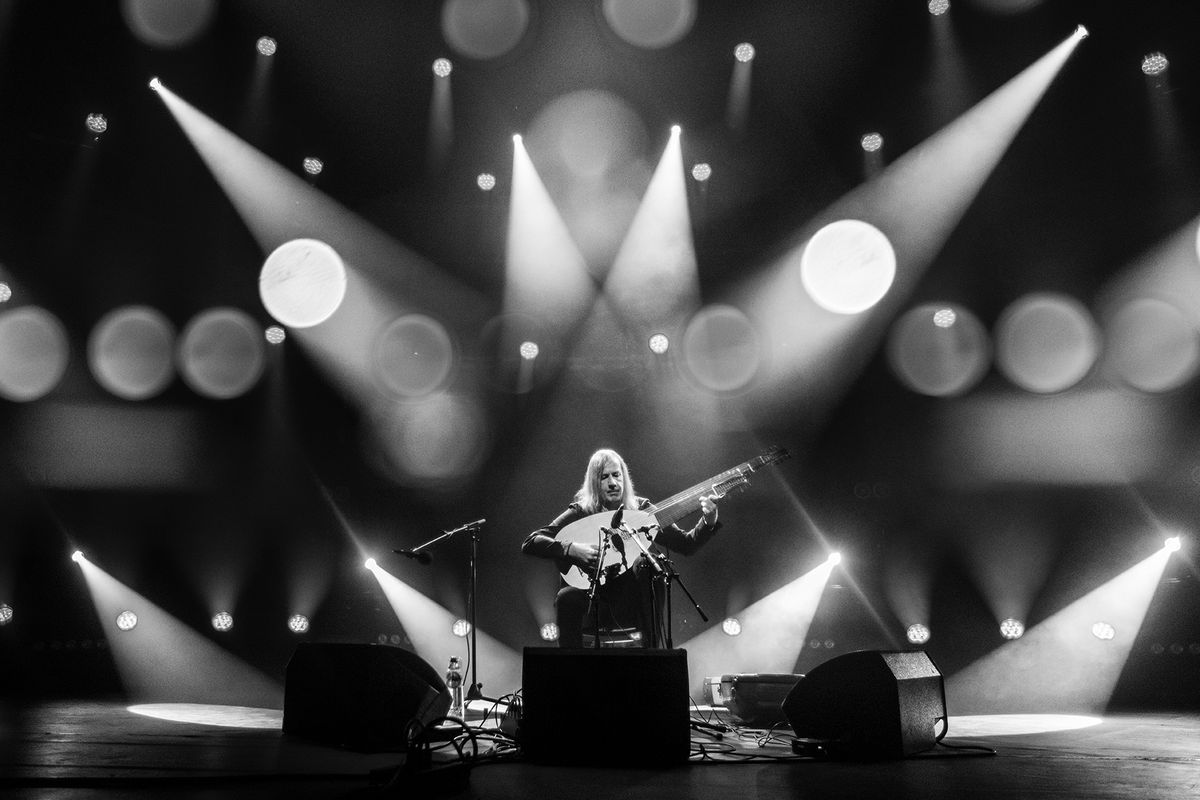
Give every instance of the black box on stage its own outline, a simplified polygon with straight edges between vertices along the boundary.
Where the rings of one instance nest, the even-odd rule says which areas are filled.
[[[690,705],[686,651],[678,649],[593,649],[525,648],[523,657],[522,708],[519,736],[522,753],[533,762],[561,764],[624,765],[662,765],[685,762],[690,755]]]
[[[820,743],[828,757],[866,760],[905,757],[933,748],[937,740],[938,722],[945,724],[946,715],[944,686],[941,674],[926,654],[918,651],[859,651],[836,657],[812,669],[795,686],[784,701],[783,711],[797,737]]]
[[[424,725],[446,714],[451,700],[444,680],[434,668],[410,650],[384,645],[348,643],[302,643],[296,649],[286,668],[283,722],[284,733],[340,747],[367,752],[402,750],[407,746],[407,733],[410,723]]]
[[[713,704],[724,706],[741,721],[750,726],[766,728],[786,721],[782,706],[785,699],[803,676],[799,674],[765,673],[747,673],[743,674],[729,674],[707,679]]]

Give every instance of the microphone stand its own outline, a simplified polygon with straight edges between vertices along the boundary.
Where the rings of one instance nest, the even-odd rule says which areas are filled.
[[[468,616],[471,663],[471,684],[465,696],[465,701],[482,700],[490,702],[497,702],[496,698],[490,698],[483,695],[477,678],[478,656],[476,631],[477,627],[477,588],[479,531],[487,520],[481,519],[457,527],[413,548],[404,554],[418,557],[426,549],[463,532],[471,532],[471,547],[469,571],[469,591]],[[420,563],[429,563],[423,559]]]

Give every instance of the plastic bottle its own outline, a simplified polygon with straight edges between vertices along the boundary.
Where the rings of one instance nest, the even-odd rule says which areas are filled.
[[[451,696],[451,702],[447,716],[465,720],[465,712],[463,686],[463,680],[460,659],[456,656],[451,656],[445,681]]]

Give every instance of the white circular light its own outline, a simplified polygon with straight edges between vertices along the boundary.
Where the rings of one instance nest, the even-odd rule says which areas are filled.
[[[477,176],[477,186],[483,191],[490,191],[496,187],[496,180],[495,176],[489,173],[482,173]]]
[[[882,135],[876,132],[871,132],[862,136],[860,143],[861,148],[866,152],[878,152],[882,147],[884,142]]]
[[[134,612],[126,610],[120,613],[116,618],[115,624],[118,629],[122,631],[130,631],[137,625],[138,617]]]
[[[712,169],[710,165],[706,163],[696,163],[693,167],[691,172],[693,179],[699,182],[707,181],[712,176]]]
[[[288,629],[293,633],[300,634],[307,632],[310,626],[309,618],[302,614],[295,614],[288,618],[287,625]]]
[[[234,620],[232,614],[226,611],[222,611],[215,614],[211,621],[212,627],[219,632],[227,632],[233,628]]]
[[[1141,65],[1141,69],[1144,74],[1148,76],[1156,76],[1161,74],[1167,70],[1169,66],[1169,61],[1162,52],[1153,52],[1144,56]]]
[[[453,635],[462,638],[464,638],[468,636],[471,630],[471,625],[466,619],[456,619],[452,626],[452,631]]]
[[[536,359],[540,352],[539,346],[535,343],[531,341],[526,341],[521,344],[519,348],[519,352],[522,359],[527,360],[532,360]]]
[[[7,625],[13,620],[14,614],[13,608],[7,604],[0,604],[0,625]]]
[[[559,637],[559,627],[554,623],[544,623],[540,629],[540,636],[542,640],[551,642],[553,641],[557,641]]]
[[[925,644],[930,640],[931,634],[930,629],[923,624],[916,623],[909,626],[906,631],[906,637],[909,642],[913,644]]]
[[[857,314],[870,308],[880,301],[891,287],[896,271],[896,255],[889,240],[880,230],[863,221],[848,219],[831,223],[817,231],[805,246],[800,263],[801,278],[805,289],[817,304],[828,311],[841,314]]]
[[[1093,624],[1091,631],[1094,637],[1103,641],[1108,641],[1115,638],[1115,627],[1109,623],[1101,621]]]
[[[653,334],[648,341],[648,346],[651,351],[658,355],[665,354],[669,348],[669,338],[664,334]]]
[[[285,326],[299,328],[311,327],[325,321],[339,308],[345,296],[347,280],[345,267],[339,255],[328,245],[315,239],[297,239],[282,244],[267,257],[261,270],[259,284],[260,296],[269,314]]]
[[[754,47],[749,43],[744,42],[737,45],[734,50],[735,59],[740,62],[745,63],[754,59],[756,52]]]
[[[322,160],[316,157],[305,157],[303,160],[302,165],[305,172],[314,176],[318,175],[323,171],[324,165]]]
[[[1019,638],[1025,633],[1025,627],[1022,621],[1013,618],[1007,618],[1001,622],[999,627],[1002,637],[1009,640],[1014,640]]]
[[[936,16],[942,15],[948,12],[950,8],[950,4],[949,0],[929,0],[927,7],[930,14]]]
[[[1176,552],[1180,550],[1182,546],[1182,539],[1178,536],[1174,536],[1165,540],[1164,545],[1165,549],[1169,552]]]
[[[264,332],[264,337],[269,344],[276,345],[282,344],[286,338],[286,332],[282,327],[273,325],[266,328]]]
[[[432,64],[432,70],[435,76],[443,78],[447,77],[451,74],[453,67],[452,62],[446,58],[436,58]]]
[[[11,287],[5,282],[0,281],[0,303],[8,302],[12,297],[13,295]]]
[[[85,125],[89,131],[97,135],[104,133],[108,127],[108,122],[106,118],[103,114],[95,113],[91,113],[86,116]]]
[[[261,36],[256,43],[256,48],[257,52],[264,56],[273,56],[277,51],[277,43],[274,38],[267,36]]]
[[[722,623],[722,631],[729,636],[738,636],[742,631],[742,626],[740,622],[737,618],[731,617],[725,619]]]

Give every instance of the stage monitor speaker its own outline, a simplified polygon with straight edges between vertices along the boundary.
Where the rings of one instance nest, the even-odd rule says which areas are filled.
[[[690,755],[690,708],[686,651],[678,649],[590,649],[526,648],[523,655],[522,708],[519,736],[522,752],[530,761],[554,764],[628,765],[665,765],[685,762]]]
[[[302,643],[296,649],[286,668],[283,722],[283,733],[366,753],[406,749],[408,726],[414,721],[423,725],[445,715],[449,707],[450,697],[443,679],[433,667],[411,651],[386,645],[342,643]]]
[[[944,686],[941,674],[926,654],[918,651],[859,651],[836,657],[809,671],[794,687],[783,702],[783,711],[796,736],[819,746],[821,754],[831,758],[870,760],[906,757],[932,748],[936,745],[938,722],[945,724],[946,715]]]

